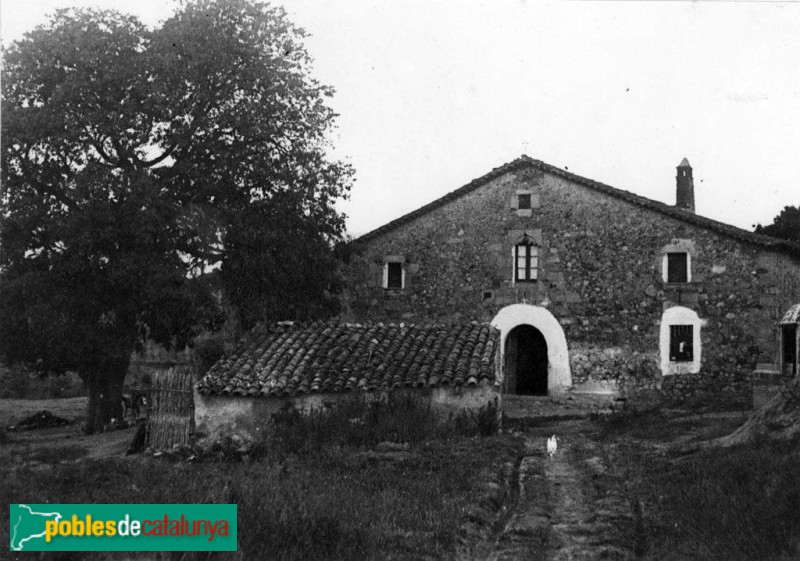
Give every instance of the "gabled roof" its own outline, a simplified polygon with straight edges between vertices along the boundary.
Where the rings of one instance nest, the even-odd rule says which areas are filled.
[[[356,243],[367,242],[432,211],[462,196],[477,190],[491,181],[507,173],[526,169],[536,169],[560,177],[588,188],[686,222],[743,241],[777,250],[784,250],[794,255],[800,255],[800,244],[751,232],[672,206],[650,199],[585,178],[532,158],[524,155],[494,169],[488,173],[428,204],[357,238]]]
[[[208,395],[269,396],[290,396],[309,393],[340,392],[347,390],[386,390],[405,387],[474,386],[496,383],[495,360],[499,347],[499,332],[488,324],[432,325],[325,323],[306,325],[289,322],[282,322],[274,325],[260,325],[248,334],[233,353],[219,360],[197,384],[198,392]]]

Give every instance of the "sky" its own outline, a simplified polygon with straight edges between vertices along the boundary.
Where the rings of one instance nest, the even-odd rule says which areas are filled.
[[[288,0],[282,3],[293,21],[311,34],[305,43],[314,60],[314,76],[337,90],[330,103],[339,115],[332,137],[334,157],[351,162],[357,174],[350,198],[338,207],[346,214],[349,234],[360,235],[415,209],[524,154],[585,177],[659,201],[674,205],[676,167],[685,156],[694,168],[696,213],[750,230],[755,223],[769,224],[785,205],[800,205],[800,2],[595,1],[445,0],[434,1]],[[0,30],[4,46],[46,20],[46,14],[61,6],[97,6],[132,13],[151,26],[168,17],[174,4],[169,0],[3,0],[0,4]]]

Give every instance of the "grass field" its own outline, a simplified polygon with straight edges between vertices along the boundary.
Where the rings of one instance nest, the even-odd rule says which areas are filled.
[[[240,531],[239,553],[229,554],[73,554],[40,559],[437,559],[454,557],[461,527],[503,465],[520,458],[521,438],[517,436],[453,437],[418,442],[406,447],[319,445],[276,458],[265,455],[256,460],[225,462],[211,458],[198,462],[149,456],[122,456],[131,431],[116,431],[90,437],[79,436],[79,424],[40,431],[8,432],[9,441],[0,444],[0,498],[5,504],[18,502],[67,503],[238,503]],[[651,412],[585,421],[583,427],[600,442],[616,473],[623,478],[634,511],[639,512],[640,559],[790,560],[800,556],[800,442],[762,443],[730,449],[713,449],[689,455],[672,452],[669,444],[695,442],[729,433],[744,420],[744,414],[700,415]],[[0,410],[6,419],[41,410],[41,400],[28,412],[24,403],[0,399]],[[51,410],[73,420],[81,416],[82,402],[65,399]],[[584,481],[602,494],[603,476]],[[0,527],[8,527],[8,509],[0,509]],[[1,541],[0,550],[7,550],[7,541]]]
[[[239,515],[239,553],[210,556],[214,558],[275,559],[441,558],[453,556],[459,524],[475,498],[475,491],[497,469],[498,462],[513,460],[519,442],[510,437],[476,437],[424,443],[405,451],[384,453],[368,450],[333,448],[302,456],[293,456],[280,463],[174,463],[150,457],[116,458],[64,462],[56,458],[37,458],[33,465],[3,463],[0,474],[4,481],[0,494],[3,504],[22,502],[45,503],[237,503]],[[108,554],[81,554],[74,559],[106,559]],[[8,510],[0,510],[0,527],[8,527]],[[167,554],[143,554],[139,559],[172,558]],[[206,554],[189,554],[179,559],[206,559]]]
[[[750,445],[728,448],[713,448],[687,455],[669,451],[665,445],[710,439],[730,433],[743,421],[739,416],[672,416],[655,412],[609,420],[603,427],[617,466],[627,481],[631,501],[637,503],[641,513],[643,559],[690,559],[738,561],[800,559],[800,454],[800,441],[782,442],[764,441]]]

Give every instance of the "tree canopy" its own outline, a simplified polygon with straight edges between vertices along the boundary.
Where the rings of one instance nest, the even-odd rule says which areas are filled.
[[[281,320],[302,313],[328,313],[336,308],[331,295],[337,284],[330,246],[343,237],[344,221],[333,205],[350,191],[351,167],[328,157],[329,136],[336,115],[327,103],[333,91],[311,77],[311,60],[303,45],[304,31],[291,24],[283,10],[252,0],[191,0],[157,29],[149,29],[134,17],[109,10],[64,9],[5,51],[2,91],[2,181],[0,240],[0,354],[54,371],[77,370],[91,392],[88,430],[112,416],[132,349],[146,336],[166,345],[186,343],[197,327],[217,318],[217,303],[202,273],[220,262],[226,289],[246,322],[254,322],[253,309]]]
[[[765,226],[758,224],[756,227],[755,232],[800,243],[800,206],[786,206],[779,215],[775,217],[772,224]]]

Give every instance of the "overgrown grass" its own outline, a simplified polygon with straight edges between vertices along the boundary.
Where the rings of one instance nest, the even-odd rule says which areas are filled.
[[[291,454],[298,454],[316,450],[322,446],[370,446],[383,442],[410,444],[437,438],[496,434],[498,427],[498,412],[495,405],[486,406],[476,413],[465,412],[443,419],[436,415],[429,404],[411,395],[398,395],[390,394],[386,399],[368,400],[358,394],[323,409],[304,414],[291,407],[286,408],[268,420],[269,429],[261,442],[257,442],[252,452],[258,457],[268,457],[280,460]]]
[[[648,556],[653,559],[676,558],[742,560],[765,559],[796,559],[800,554],[800,479],[796,476],[800,470],[800,441],[785,443],[766,443],[726,450],[710,450],[692,459],[677,463],[668,470],[650,463],[639,482],[639,492],[651,509],[651,517],[644,516],[649,531]]]
[[[436,558],[453,556],[458,527],[486,473],[496,473],[500,465],[516,455],[520,442],[510,437],[473,438],[463,437],[417,444],[400,454],[377,454],[351,449],[329,447],[298,456],[293,454],[281,463],[171,463],[151,458],[92,460],[56,465],[46,472],[23,466],[0,466],[4,484],[0,489],[0,500],[7,503],[237,503],[239,521],[239,551],[235,554],[141,554],[140,559],[299,559]],[[81,554],[80,559],[131,558],[131,554]],[[8,527],[8,509],[0,509],[0,527]]]
[[[703,440],[732,432],[742,419],[737,417],[710,419],[653,412],[637,414],[626,414],[606,419],[601,424],[601,439],[615,447],[614,462],[628,484],[631,501],[641,506],[641,544],[644,559],[786,560],[800,558],[800,453],[800,440],[792,442],[765,442],[728,449],[713,448],[691,456],[667,456],[653,453],[651,444],[667,444],[687,435],[703,434]]]
[[[623,438],[629,438],[641,440],[666,442],[695,433],[698,438],[707,439],[728,434],[740,426],[747,418],[745,414],[716,418],[710,423],[704,420],[698,414],[671,414],[658,410],[628,410],[596,418],[601,431],[604,440],[613,440]]]

